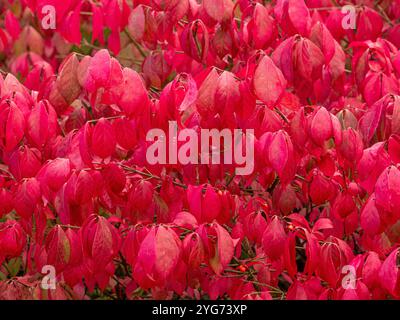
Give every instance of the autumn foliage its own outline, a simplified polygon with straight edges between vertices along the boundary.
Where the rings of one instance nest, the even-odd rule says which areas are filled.
[[[400,1],[260,0],[0,0],[0,299],[396,299],[400,298],[400,19]],[[157,127],[168,132],[168,121],[177,121],[179,128],[254,129],[254,173],[246,176],[235,176],[235,164],[183,164],[151,165],[146,161],[147,131]],[[354,5],[356,29],[343,29],[341,7],[349,3]],[[55,8],[56,29],[44,29],[41,23],[46,16],[41,9],[47,4]],[[56,289],[43,289],[44,266],[55,267]],[[343,285],[349,273],[342,270],[354,270],[356,281],[350,288]]]

